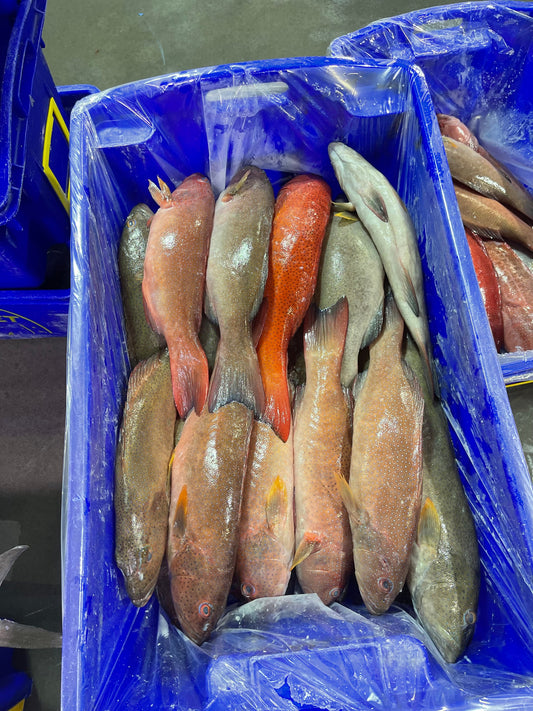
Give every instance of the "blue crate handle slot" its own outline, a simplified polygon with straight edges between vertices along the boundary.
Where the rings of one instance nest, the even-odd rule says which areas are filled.
[[[64,135],[67,142],[69,142],[69,130],[60,112],[56,102],[52,96],[50,99],[44,138],[42,164],[43,170],[59,199],[68,213],[70,213],[70,178],[67,176],[67,191],[65,192],[56,176],[53,172],[50,166],[50,159],[51,143],[54,121],[57,121]]]

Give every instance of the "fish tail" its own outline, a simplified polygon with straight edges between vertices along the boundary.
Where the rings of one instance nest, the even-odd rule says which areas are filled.
[[[321,354],[336,355],[337,367],[340,368],[344,350],[348,321],[348,302],[346,297],[342,297],[331,307],[321,310],[313,304],[309,308],[305,318],[304,327],[304,352],[307,356],[314,355],[320,357]]]
[[[249,328],[247,333],[240,338],[236,338],[229,341],[221,335],[209,387],[208,402],[209,411],[213,412],[224,405],[234,401],[241,403],[253,411],[256,417],[260,416],[264,407],[264,391],[256,352]]]
[[[209,374],[207,357],[197,337],[177,342],[169,347],[173,394],[176,407],[181,418],[185,419],[192,409],[199,415],[204,407],[207,397],[209,382]]]
[[[281,366],[279,372],[270,376],[265,384],[265,404],[261,419],[270,424],[277,435],[281,438],[283,442],[286,442],[289,436],[291,425],[291,401],[287,376],[286,361],[282,360]]]

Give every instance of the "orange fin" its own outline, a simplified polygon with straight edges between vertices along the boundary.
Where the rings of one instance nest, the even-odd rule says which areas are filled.
[[[150,194],[156,203],[161,207],[168,207],[171,202],[171,192],[167,184],[158,176],[159,187],[155,185],[154,181],[149,180],[149,190]]]
[[[201,413],[207,398],[209,383],[209,369],[206,355],[198,339],[185,341],[169,346],[173,392],[176,407],[181,418],[184,420],[193,407],[198,415]]]
[[[291,405],[289,397],[289,387],[287,378],[282,379],[277,387],[273,388],[273,382],[270,382],[266,394],[266,404],[260,419],[270,424],[275,432],[283,442],[286,442],[290,434],[291,422]]]
[[[181,537],[185,534],[187,520],[188,504],[187,486],[183,485],[179,495],[175,511],[173,527],[173,531],[176,531],[177,535]]]
[[[356,521],[360,519],[360,513],[361,509],[356,497],[347,480],[337,472],[334,473],[335,480],[342,500],[351,520]]]
[[[442,527],[440,517],[432,500],[427,497],[421,511],[418,525],[417,538],[418,545],[425,545],[435,550],[436,555],[440,540]]]
[[[267,495],[266,508],[266,519],[268,527],[273,533],[278,529],[288,513],[289,500],[286,485],[278,474],[275,479]]]
[[[306,533],[295,551],[290,569],[292,570],[320,548],[320,540],[316,537]]]

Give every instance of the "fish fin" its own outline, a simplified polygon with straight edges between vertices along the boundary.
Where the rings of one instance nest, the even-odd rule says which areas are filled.
[[[492,229],[488,227],[484,227],[474,223],[467,220],[463,220],[464,226],[469,228],[474,234],[484,239],[496,241],[502,241],[502,237],[499,231]]]
[[[408,270],[403,264],[401,264],[403,276],[403,295],[409,307],[416,317],[420,317],[420,307],[415,288]]]
[[[181,418],[178,417],[176,420],[174,436],[174,446],[176,447],[180,439],[185,424],[185,420]],[[175,454],[175,452],[172,453]]]
[[[149,191],[151,196],[157,204],[161,207],[168,207],[171,201],[171,192],[168,186],[160,177],[158,177],[159,187],[153,182],[149,179]]]
[[[184,484],[180,492],[176,506],[175,511],[173,527],[173,531],[176,531],[179,537],[183,537],[185,534],[187,521],[188,505],[187,485]]]
[[[193,339],[182,340],[169,345],[173,395],[176,407],[181,418],[185,419],[193,407],[198,415],[201,413],[207,398],[209,383],[209,368],[206,355],[197,337]]]
[[[306,315],[304,325],[304,352],[312,352],[337,351],[336,355],[341,359],[343,354],[348,322],[348,314],[349,308],[347,299],[344,295],[332,306],[322,310],[318,309],[315,304],[311,304]]]
[[[356,209],[352,202],[342,202],[332,201],[331,205],[334,210],[339,210],[343,212],[356,213]],[[353,219],[353,215],[350,214],[350,217],[346,219]],[[355,218],[358,219],[360,218]]]
[[[361,508],[354,493],[345,477],[341,476],[338,472],[334,472],[335,479],[341,498],[350,518],[351,521],[359,521]]]
[[[440,518],[436,508],[431,498],[427,497],[420,513],[417,532],[417,542],[419,546],[425,546],[435,551],[436,556],[440,540],[442,527]]]
[[[222,202],[229,202],[239,191],[243,186],[251,173],[251,169],[248,169],[236,184],[227,187],[225,195],[221,198]]]
[[[262,301],[257,313],[254,319],[252,329],[252,338],[255,348],[257,348],[258,343],[261,337],[265,323],[268,310],[268,300],[265,296]]]
[[[172,469],[175,457],[175,451],[176,451],[175,447],[174,447],[170,458],[167,470],[167,492],[171,491],[170,490]]]
[[[287,515],[289,503],[287,489],[285,484],[279,475],[277,475],[268,493],[266,503],[266,518],[267,524],[272,533],[279,529],[280,525]]]
[[[384,299],[382,299],[380,304],[369,324],[361,342],[360,350],[371,344],[380,334],[383,326],[384,316]]]
[[[213,412],[232,401],[240,402],[254,412],[257,418],[261,417],[264,410],[265,396],[256,351],[253,344],[249,328],[246,337],[234,339],[230,342],[221,334],[209,387],[208,400],[209,411]]]
[[[29,546],[25,545],[19,545],[6,551],[0,555],[0,585],[2,584],[15,562],[22,553],[29,549]]]
[[[333,213],[335,217],[338,217],[349,221],[356,222],[360,222],[359,218],[355,213],[351,213],[347,211],[342,211],[338,212]]]
[[[353,403],[355,407],[355,405],[367,378],[368,370],[364,370],[363,372],[357,374],[352,385],[352,391]]]
[[[306,559],[313,553],[320,549],[321,542],[319,538],[311,534],[305,533],[294,554],[290,569],[292,570]]]
[[[383,222],[387,222],[389,221],[387,209],[384,201],[379,192],[375,190],[372,190],[367,193],[361,193],[361,198],[368,209],[372,212]]]

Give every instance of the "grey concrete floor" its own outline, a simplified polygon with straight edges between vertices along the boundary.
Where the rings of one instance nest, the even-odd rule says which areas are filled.
[[[334,0],[319,2],[315,0],[162,0],[145,3],[129,0],[49,0],[44,28],[45,56],[56,85],[90,83],[102,89],[147,77],[214,64],[266,58],[324,54],[331,39],[377,19],[436,4],[411,0]],[[60,571],[60,512],[65,404],[65,366],[67,346],[65,338],[0,341],[0,480],[3,486],[0,501],[0,538],[2,550],[19,543],[31,546],[18,562],[1,591],[1,616],[59,631],[61,624]],[[60,705],[60,650],[15,653],[15,666],[27,670],[35,683],[26,711],[56,711]]]

